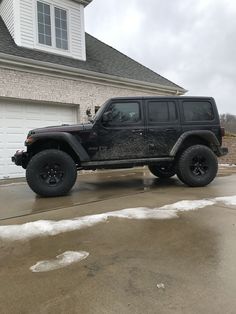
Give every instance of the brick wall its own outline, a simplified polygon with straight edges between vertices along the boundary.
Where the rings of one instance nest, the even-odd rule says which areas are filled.
[[[220,158],[219,161],[220,163],[235,164],[236,164],[236,137],[230,137],[226,136],[228,137],[224,137],[223,142],[223,146],[228,147],[229,151],[229,154],[225,156]]]
[[[29,100],[41,102],[49,102],[61,104],[73,104],[79,106],[80,118],[81,122],[87,121],[86,111],[87,107],[92,109],[92,116],[94,113],[94,108],[103,104],[107,99],[120,96],[122,97],[133,96],[150,95],[141,90],[137,90],[127,87],[121,87],[117,85],[94,83],[77,79],[71,79],[58,76],[51,76],[42,74],[38,74],[21,71],[0,68],[0,97],[4,97],[16,99]],[[160,95],[160,94],[153,92],[152,95]]]

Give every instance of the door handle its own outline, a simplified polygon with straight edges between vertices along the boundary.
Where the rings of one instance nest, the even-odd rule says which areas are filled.
[[[143,130],[141,129],[135,129],[137,130],[132,130],[132,133],[138,133],[139,135],[143,135]]]

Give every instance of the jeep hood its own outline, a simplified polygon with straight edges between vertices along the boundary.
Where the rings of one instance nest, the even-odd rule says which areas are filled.
[[[92,123],[85,123],[87,124],[83,124],[65,125],[66,124],[55,126],[50,126],[41,128],[37,128],[30,131],[28,135],[28,136],[41,133],[61,132],[67,132],[71,133],[72,132],[76,132],[89,130],[93,127]]]

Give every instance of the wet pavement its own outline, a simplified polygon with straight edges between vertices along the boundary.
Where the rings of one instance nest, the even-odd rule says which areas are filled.
[[[218,203],[198,210],[180,213],[176,218],[159,220],[147,219],[142,220],[113,218],[84,229],[62,233],[57,235],[14,241],[0,239],[0,313],[133,313],[236,313],[236,206]],[[206,188],[187,188],[175,178],[163,181],[155,178],[146,169],[134,169],[126,171],[108,171],[79,176],[78,181],[70,195],[63,197],[46,199],[37,197],[30,191],[25,182],[8,182],[0,185],[0,225],[22,224],[28,222],[42,220],[61,220],[98,214],[128,208],[145,207],[156,208],[183,200],[197,200],[222,196],[236,195],[236,178],[235,169],[220,169],[219,176]],[[41,273],[33,273],[29,268],[40,261],[54,258],[66,251],[84,251],[90,253],[86,259],[63,268]]]

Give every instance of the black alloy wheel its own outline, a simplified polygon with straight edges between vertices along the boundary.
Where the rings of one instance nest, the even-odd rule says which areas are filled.
[[[41,179],[49,186],[54,186],[59,185],[62,181],[64,176],[64,172],[60,164],[54,163],[46,163],[42,168],[40,175]]]
[[[177,170],[177,175],[181,181],[190,186],[195,187],[199,187],[207,185],[216,177],[218,169],[218,163],[217,158],[213,151],[209,147],[202,145],[193,145],[188,148],[181,154],[177,163],[176,172]]]
[[[43,151],[42,151],[33,156],[28,165],[26,171],[26,179],[28,184],[33,191],[37,194],[43,196],[58,196],[67,194],[73,186],[76,180],[77,176],[77,170],[76,165],[73,159],[65,152],[59,150],[53,149],[48,149]]]

